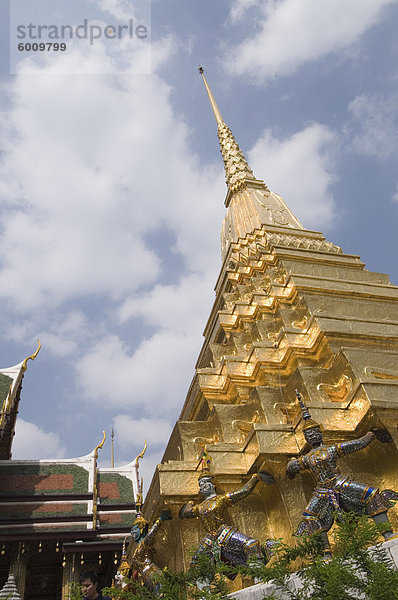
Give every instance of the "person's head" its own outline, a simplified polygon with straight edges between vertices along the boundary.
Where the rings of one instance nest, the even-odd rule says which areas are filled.
[[[310,427],[304,430],[304,434],[306,441],[310,444],[312,448],[316,448],[322,445],[323,445],[323,438],[321,430],[319,426],[313,426],[315,427]]]
[[[90,571],[83,574],[80,578],[80,583],[84,596],[88,600],[93,600],[97,598],[98,594],[97,585],[98,587],[98,578],[95,572]]]
[[[215,494],[215,487],[213,482],[213,478],[209,475],[205,475],[200,477],[198,482],[199,486],[199,492],[206,498]]]

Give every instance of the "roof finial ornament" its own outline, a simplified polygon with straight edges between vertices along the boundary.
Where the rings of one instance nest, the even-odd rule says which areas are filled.
[[[103,431],[103,438],[101,442],[96,446],[94,450],[94,455],[96,461],[98,457],[98,450],[102,448],[105,442],[106,438],[106,434],[104,430]]]
[[[33,361],[37,356],[41,348],[41,344],[39,338],[37,338],[38,346],[37,350],[30,356],[26,358],[23,362],[22,369],[24,371],[26,371],[27,367],[27,364],[28,360],[32,360]]]
[[[140,454],[138,454],[135,460],[135,466],[136,476],[137,488],[136,505],[137,513],[141,513],[142,506],[143,502],[143,481],[142,476],[140,480],[139,469],[139,459],[143,458],[147,448],[147,443],[144,439],[144,448]]]
[[[224,121],[211,90],[205,77],[203,67],[199,65],[199,72],[202,76],[209,98],[212,109],[218,125],[218,136],[221,152],[224,162],[226,181],[229,189],[233,192],[243,189],[246,185],[247,180],[254,180],[255,177],[231,131]]]

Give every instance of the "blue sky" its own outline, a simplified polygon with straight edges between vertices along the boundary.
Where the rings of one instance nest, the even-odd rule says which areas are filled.
[[[305,227],[320,230],[347,253],[359,254],[370,270],[388,272],[393,283],[398,283],[397,250],[398,200],[398,128],[397,53],[398,2],[385,0],[202,0],[155,0],[151,3],[150,44],[130,44],[128,40],[99,40],[91,47],[85,40],[69,44],[66,52],[18,58],[16,74],[10,74],[9,45],[15,52],[15,29],[10,30],[8,2],[1,0],[0,168],[1,234],[0,242],[1,368],[16,364],[35,350],[38,336],[44,348],[25,376],[19,421],[14,447],[14,458],[70,457],[88,454],[101,439],[101,430],[115,428],[116,462],[129,462],[142,448],[144,436],[149,444],[145,468],[148,484],[154,464],[159,461],[188,389],[213,298],[213,288],[221,265],[220,235],[226,189],[214,121],[197,66],[202,63],[226,123],[230,126],[256,175],[282,196]],[[127,0],[85,0],[73,5],[73,15],[63,13],[67,0],[57,0],[58,19],[73,18],[75,25],[87,18],[98,24],[123,23],[137,13],[138,4]],[[37,19],[46,19],[46,0],[29,0],[37,6]],[[110,461],[109,437],[101,460]],[[149,48],[153,57],[150,70],[144,60]],[[23,0],[13,0],[16,4],[23,16]]]

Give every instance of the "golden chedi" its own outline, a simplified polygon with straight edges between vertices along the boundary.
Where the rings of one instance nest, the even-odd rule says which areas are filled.
[[[398,311],[398,287],[391,284],[387,275],[368,271],[358,256],[346,254],[320,233],[306,229],[291,212],[281,197],[269,190],[263,181],[256,179],[231,131],[224,121],[201,69],[216,121],[228,188],[225,201],[226,214],[222,228],[222,266],[215,288],[216,298],[204,332],[204,343],[198,359],[192,383],[162,460],[155,473],[144,506],[146,517],[151,519],[166,507],[176,516],[184,503],[198,500],[197,467],[204,446],[212,458],[212,469],[218,493],[225,494],[244,486],[253,474],[264,470],[272,472],[276,483],[271,486],[258,485],[244,501],[228,508],[228,523],[263,544],[268,539],[289,538],[298,528],[304,510],[312,496],[314,485],[310,472],[290,480],[285,475],[289,459],[305,454],[308,449],[303,432],[303,416],[294,391],[300,389],[314,420],[322,424],[325,444],[329,446],[359,438],[371,429],[386,429],[394,443],[374,445],[340,458],[341,469],[352,481],[361,481],[374,488],[398,490],[397,459]],[[157,543],[157,564],[179,569],[189,566],[192,549],[207,535],[199,519],[173,519]],[[396,508],[388,512],[393,528],[397,529]]]

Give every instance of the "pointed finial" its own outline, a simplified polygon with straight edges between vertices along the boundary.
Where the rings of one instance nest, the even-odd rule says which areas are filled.
[[[143,480],[140,481],[139,470],[139,459],[143,458],[147,448],[147,443],[144,439],[144,448],[142,452],[138,454],[135,460],[136,479],[137,485],[137,494],[136,501],[137,511],[140,512],[143,501]]]
[[[26,372],[27,366],[28,359],[33,361],[37,356],[41,348],[41,344],[39,339],[37,339],[38,344],[38,348],[37,349],[32,355],[28,357],[23,361],[22,370]]]
[[[104,430],[103,431],[103,438],[101,442],[95,447],[94,452],[95,459],[97,459],[98,455],[98,450],[102,448],[105,442],[106,438],[106,434]]]
[[[198,465],[198,468],[200,464],[201,466],[201,472],[198,478],[199,482],[201,478],[208,477],[210,477],[213,481],[213,477],[210,472],[210,465],[212,461],[211,457],[207,452],[204,446],[202,452]]]
[[[311,417],[309,410],[305,404],[299,391],[296,388],[295,393],[301,408],[303,418],[305,422],[303,429],[303,431],[314,428],[320,428],[320,424],[313,420]]]
[[[227,185],[231,192],[237,191],[245,187],[247,180],[255,180],[254,175],[245,158],[229,127],[225,124],[204,74],[204,69],[200,65],[199,71],[202,76],[209,98],[212,109],[218,125],[218,137],[220,145],[220,149],[224,162],[226,181]]]
[[[199,66],[199,72],[202,76],[205,85],[209,98],[212,109],[215,117],[218,124],[224,123],[221,113],[216,103],[216,102],[209,85],[204,74],[204,70],[202,66]]]

